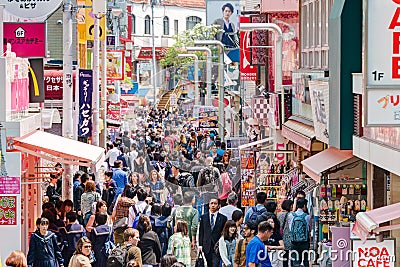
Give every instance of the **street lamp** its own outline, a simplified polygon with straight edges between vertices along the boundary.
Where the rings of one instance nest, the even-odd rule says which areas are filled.
[[[214,40],[194,40],[194,45],[200,45],[204,46],[209,45],[214,45],[218,46],[219,50],[219,83],[219,105],[218,109],[219,125],[219,133],[221,137],[221,141],[224,142],[225,138],[224,130],[225,128],[224,107],[224,70],[223,66],[224,62],[224,55],[225,51],[224,46],[220,41]]]
[[[281,95],[281,118],[282,116],[281,123],[283,124],[285,117],[284,91],[284,89],[282,86],[282,33],[281,29],[277,24],[271,23],[240,23],[240,31],[265,30],[269,30],[274,32],[276,37],[275,52],[275,91],[277,94],[280,89]]]
[[[198,81],[198,59],[197,55],[193,54],[178,54],[178,57],[190,57],[194,58],[194,81],[195,85],[194,96],[194,105],[198,105],[199,103],[199,98]]]
[[[207,53],[206,66],[207,64],[206,71],[206,81],[207,87],[206,102],[206,106],[211,106],[211,76],[212,63],[211,58],[212,60],[212,54],[211,49],[210,49],[206,47],[187,47],[186,50],[190,52],[193,51],[204,51]]]

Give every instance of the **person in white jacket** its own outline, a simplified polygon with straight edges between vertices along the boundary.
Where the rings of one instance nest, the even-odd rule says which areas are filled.
[[[223,229],[221,238],[220,238],[218,243],[219,249],[219,253],[221,257],[222,263],[222,267],[233,267],[235,251],[238,236],[236,223],[232,220],[228,220],[225,224]]]

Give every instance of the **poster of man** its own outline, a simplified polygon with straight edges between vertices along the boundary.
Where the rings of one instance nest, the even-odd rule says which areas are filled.
[[[239,47],[238,35],[238,31],[240,10],[240,1],[224,1],[216,0],[218,1],[211,0],[207,0],[207,25],[217,25],[220,27],[221,31],[216,34],[216,40],[220,41],[224,44],[226,48],[235,48]]]

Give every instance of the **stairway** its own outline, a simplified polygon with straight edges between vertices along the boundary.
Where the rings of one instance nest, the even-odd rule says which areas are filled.
[[[173,91],[174,90],[170,90],[166,92],[161,98],[157,106],[157,109],[164,109],[164,110],[168,109],[169,105],[170,96]]]

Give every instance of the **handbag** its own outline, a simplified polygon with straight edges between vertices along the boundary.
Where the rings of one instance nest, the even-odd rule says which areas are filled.
[[[115,244],[111,241],[112,230],[110,226],[109,228],[109,234],[107,240],[104,245],[102,249],[103,254],[108,258],[110,254],[111,251],[115,248]]]
[[[195,263],[195,267],[205,267],[205,263],[203,255],[200,251],[198,254],[198,256]]]
[[[128,218],[126,217],[124,217],[117,220],[113,223],[113,230],[118,234],[120,234],[124,232],[128,227]]]

